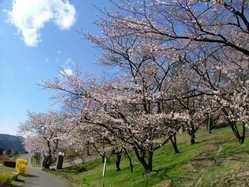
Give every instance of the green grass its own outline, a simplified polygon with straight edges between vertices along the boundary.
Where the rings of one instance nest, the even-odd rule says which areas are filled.
[[[12,168],[6,167],[1,164],[0,165],[0,187],[2,183],[3,184],[4,184],[10,187],[19,187],[23,186],[24,183],[26,178],[25,175],[18,175],[17,179],[16,177],[15,179],[16,175],[16,171],[15,168]]]
[[[100,160],[89,162],[83,165],[87,171],[83,172],[77,172],[77,166],[53,173],[64,176],[76,186],[93,187],[103,186],[108,187],[133,187],[156,186],[160,187],[171,186],[202,186],[218,186],[222,187],[229,186],[244,186],[249,183],[249,140],[246,139],[244,144],[240,145],[233,135],[229,128],[214,130],[213,133],[209,134],[204,130],[200,130],[197,134],[197,143],[194,145],[189,145],[189,136],[185,134],[178,136],[179,148],[181,153],[175,155],[171,146],[172,145],[167,145],[157,151],[154,155],[153,169],[157,171],[147,175],[143,175],[143,169],[138,162],[133,153],[132,154],[134,165],[134,172],[130,173],[129,163],[127,159],[122,160],[121,165],[121,171],[117,172],[115,170],[115,160],[111,159],[107,164],[107,172],[105,178],[101,177],[103,165]]]
[[[11,168],[5,167],[1,165],[0,166],[0,184],[7,182],[8,180],[12,178],[15,174],[14,175],[15,170]]]
[[[17,178],[17,180],[14,180],[14,178],[16,175],[16,170],[13,168],[11,168],[3,166],[0,163],[0,187],[2,183],[3,184],[6,184],[6,182],[9,187],[19,187],[23,186],[25,180],[25,176],[19,175]]]

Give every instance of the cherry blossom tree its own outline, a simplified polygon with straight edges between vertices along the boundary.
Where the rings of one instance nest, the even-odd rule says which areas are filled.
[[[213,113],[221,111],[231,127],[236,137],[243,143],[245,131],[245,119],[247,119],[248,103],[245,98],[240,94],[241,92],[245,95],[248,67],[248,48],[247,44],[249,23],[248,20],[248,2],[244,0],[235,1],[227,0],[208,0],[204,1],[196,0],[179,0],[171,1],[157,0],[149,1],[145,0],[131,1],[128,0],[122,1],[117,0],[112,2],[118,9],[112,12],[107,12],[105,17],[99,20],[98,25],[102,32],[102,35],[96,36],[89,34],[87,36],[94,44],[103,49],[103,55],[101,62],[130,68],[130,72],[134,79],[142,75],[141,77],[145,77],[141,70],[144,65],[148,68],[148,64],[153,65],[156,69],[153,78],[156,78],[152,85],[157,87],[157,81],[161,82],[157,75],[166,75],[161,71],[169,65],[178,62],[188,66],[195,71],[196,76],[192,77],[192,81],[191,90],[198,83],[198,89],[194,89],[195,95],[203,95],[207,100],[204,102],[212,104],[208,110],[209,116]],[[176,98],[184,108],[190,111],[185,102],[189,96],[187,91],[182,103],[178,96]],[[241,136],[236,125],[242,124],[242,134]],[[199,107],[197,115],[204,117]],[[162,85],[167,85],[164,79]],[[162,57],[166,57],[162,62]],[[195,103],[197,99],[192,99]]]
[[[143,166],[146,172],[152,172],[153,152],[159,148],[170,140],[182,126],[188,124],[188,114],[175,112],[158,112],[158,105],[156,101],[159,96],[152,95],[145,87],[141,86],[135,81],[126,76],[119,77],[113,80],[106,81],[103,83],[90,80],[91,84],[84,79],[75,75],[71,75],[69,76],[64,74],[64,79],[60,80],[57,78],[51,81],[45,81],[43,84],[45,87],[55,89],[62,92],[63,97],[67,103],[68,100],[76,100],[80,102],[81,110],[80,109],[81,118],[80,122],[84,125],[89,124],[93,129],[100,126],[103,130],[102,131],[98,130],[98,132],[103,132],[102,137],[112,137],[115,138],[110,142],[121,142],[132,147],[138,159]],[[110,138],[105,139],[110,141],[112,139]]]
[[[180,49],[188,47],[194,44],[203,45],[212,43],[213,45],[231,49],[247,56],[249,56],[247,42],[244,41],[248,36],[249,23],[247,14],[249,6],[247,0],[240,0],[236,1],[228,0],[177,0],[172,1],[160,0],[140,0],[132,2],[128,0],[123,1],[118,0],[113,1],[118,10],[113,13],[109,13],[107,14],[110,21],[118,28],[125,30],[129,29],[129,34],[152,36],[157,38],[162,37],[162,41],[169,46],[173,44],[178,46]]]
[[[48,142],[44,148],[48,154],[49,161],[52,157],[52,153],[58,145],[56,141],[62,141],[66,132],[58,130],[58,124],[71,123],[77,124],[77,128],[71,136],[71,146],[78,149],[90,144],[104,160],[109,155],[109,145],[117,157],[117,170],[120,169],[121,152],[132,149],[147,174],[153,170],[153,153],[165,144],[171,142],[176,153],[180,151],[177,147],[176,134],[181,128],[187,130],[191,138],[191,143],[195,143],[195,134],[199,127],[217,116],[221,116],[229,125],[241,144],[245,140],[245,128],[249,118],[248,108],[249,71],[248,60],[249,52],[247,43],[249,30],[248,11],[248,2],[244,0],[233,1],[229,0],[208,0],[204,1],[196,0],[140,0],[136,1],[124,0],[112,0],[117,9],[114,13],[108,12],[97,22],[102,34],[94,35],[89,33],[85,35],[91,42],[103,51],[99,61],[103,64],[115,67],[119,70],[119,74],[113,79],[102,80],[91,76],[84,76],[79,72],[60,71],[60,75],[53,80],[43,81],[42,86],[57,91],[56,98],[73,114],[73,118],[46,117],[51,114],[33,117],[25,124],[36,124],[35,126],[29,125],[27,129],[33,129],[35,135],[42,135],[43,141]],[[239,132],[238,125],[242,125],[242,133]],[[37,124],[45,124],[46,128],[41,127]],[[71,122],[67,123],[68,118]]]
[[[231,127],[234,134],[241,144],[244,142],[245,134],[245,124],[248,123],[248,101],[247,97],[248,91],[248,60],[243,56],[238,56],[233,53],[235,51],[227,50],[220,50],[213,52],[209,52],[207,48],[204,53],[200,53],[202,56],[195,61],[184,58],[192,67],[201,80],[201,86],[198,91],[205,94],[209,101],[213,104],[209,106],[209,113],[214,115],[218,112],[226,121]],[[242,133],[241,135],[238,129],[237,125],[242,125]]]
[[[89,33],[85,35],[90,41],[103,50],[103,54],[100,59],[100,62],[106,65],[111,65],[119,68],[123,73],[124,71],[135,84],[142,89],[139,92],[143,93],[144,111],[146,113],[151,113],[150,109],[158,111],[156,113],[166,112],[166,102],[164,102],[167,93],[172,85],[171,83],[172,77],[171,72],[179,63],[177,56],[174,52],[174,49],[170,50],[164,50],[164,47],[160,43],[161,38],[155,39],[139,35],[131,35],[128,30],[116,27],[115,24],[107,19],[101,19],[98,24],[103,34],[100,36],[93,35]],[[179,153],[176,142],[176,134],[170,136],[170,140],[176,153]]]
[[[68,141],[67,137],[70,132],[70,130],[74,128],[74,125],[70,119],[70,115],[63,113],[51,111],[47,113],[34,113],[28,112],[28,120],[20,125],[20,130],[26,137],[25,146],[29,152],[33,153],[37,153],[37,152],[41,153],[44,157],[43,164],[42,164],[44,168],[49,168],[49,167],[55,159],[57,153],[64,150]]]
[[[58,77],[52,81],[44,81],[42,84],[43,87],[55,89],[62,92],[54,98],[62,102],[67,110],[72,110],[75,114],[75,118],[81,125],[74,129],[72,133],[73,135],[71,138],[72,146],[70,146],[70,149],[75,150],[79,155],[83,150],[87,150],[87,154],[88,156],[90,147],[95,153],[101,157],[104,163],[105,158],[110,156],[109,152],[115,154],[117,158],[117,170],[120,170],[121,153],[123,152],[128,158],[130,161],[131,171],[132,169],[132,162],[128,152],[125,146],[107,131],[103,128],[98,126],[89,125],[89,123],[84,123],[82,112],[87,107],[92,107],[94,108],[98,106],[91,105],[87,103],[88,97],[90,90],[86,90],[96,85],[95,79],[88,75],[88,78],[82,77],[80,72],[75,72],[69,74],[63,70],[61,70]],[[80,156],[83,157],[83,154]]]

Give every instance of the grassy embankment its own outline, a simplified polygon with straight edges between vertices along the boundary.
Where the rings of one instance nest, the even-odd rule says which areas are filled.
[[[58,175],[62,175],[70,181],[76,186],[85,186],[126,187],[135,187],[154,186],[158,187],[175,186],[202,186],[218,186],[222,187],[239,186],[246,186],[249,182],[249,139],[247,139],[243,145],[239,145],[238,141],[234,137],[231,131],[232,130],[228,128],[213,131],[213,133],[209,134],[204,130],[200,130],[197,134],[197,139],[198,143],[194,145],[189,145],[189,137],[185,134],[179,135],[178,139],[180,152],[179,154],[174,154],[171,145],[167,145],[157,151],[154,155],[154,170],[156,171],[149,175],[143,175],[143,170],[134,155],[132,155],[134,164],[134,173],[130,172],[128,160],[126,159],[122,160],[121,165],[122,169],[118,172],[115,171],[115,163],[114,159],[108,160],[106,176],[103,180],[102,169],[103,165],[100,160],[92,161],[84,164],[84,167],[88,170],[83,172],[77,172],[80,166],[78,166],[62,170],[54,173]]]
[[[14,168],[11,168],[3,166],[0,163],[0,186],[4,184],[5,184],[4,187],[6,186],[11,187],[19,187],[23,185],[25,178],[24,176],[19,175],[17,180],[15,180],[16,172]]]

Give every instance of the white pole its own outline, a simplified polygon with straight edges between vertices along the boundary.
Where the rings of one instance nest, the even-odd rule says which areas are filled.
[[[106,167],[106,156],[104,159],[104,164],[102,174],[103,177],[105,177]]]

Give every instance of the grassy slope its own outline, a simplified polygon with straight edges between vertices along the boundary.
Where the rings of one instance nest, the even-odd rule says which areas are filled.
[[[227,128],[214,131],[210,136],[205,130],[200,130],[197,135],[198,144],[192,145],[188,145],[189,139],[185,134],[178,137],[180,154],[174,154],[171,145],[166,145],[155,153],[154,158],[154,169],[158,171],[153,173],[149,176],[144,176],[142,168],[133,155],[134,168],[134,172],[130,173],[128,162],[126,159],[122,161],[121,165],[122,169],[119,173],[115,171],[115,164],[114,160],[109,161],[107,165],[107,173],[105,179],[101,178],[102,166],[100,160],[84,164],[88,170],[80,173],[75,171],[75,168],[66,169],[56,173],[67,178],[77,186],[103,186],[103,182],[105,186],[118,187],[126,187],[131,186],[135,187],[152,186],[162,187],[167,186],[219,186],[223,187],[228,186],[244,186],[249,183],[249,140],[246,140],[244,144],[240,145],[235,139],[230,129]]]
[[[6,182],[6,181],[10,181],[10,185],[9,183],[8,185],[12,187],[17,187],[22,186],[24,182],[26,177],[21,175],[19,175],[16,181],[12,180],[12,181],[9,180],[13,179],[13,178],[16,174],[16,170],[15,168],[11,168],[3,166],[0,162],[0,187],[1,185],[1,184]],[[21,158],[26,159],[27,156],[25,155],[13,155],[15,156],[11,157],[11,160],[16,160],[17,158]]]
[[[13,177],[14,175],[15,170],[11,168],[3,167],[5,166],[0,165],[0,184],[3,183],[4,183],[9,179]]]
[[[11,180],[13,181],[10,181],[15,175],[15,169],[6,167],[1,165],[0,166],[0,187],[1,185],[1,184],[5,183],[9,180],[8,185],[10,187],[21,187],[23,184],[25,180],[25,177],[23,176],[18,176],[18,180],[17,181]]]

